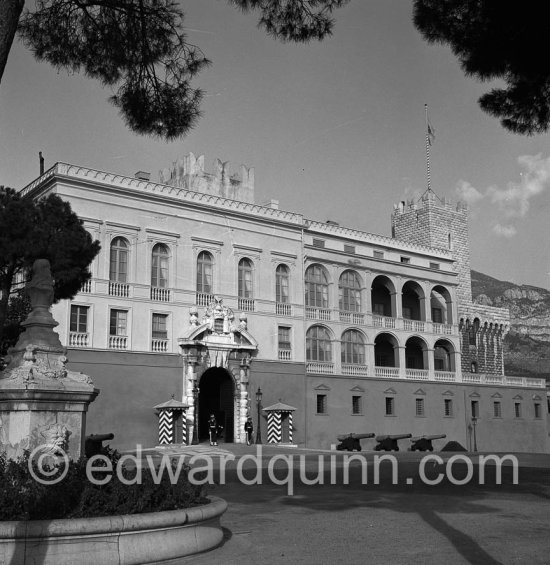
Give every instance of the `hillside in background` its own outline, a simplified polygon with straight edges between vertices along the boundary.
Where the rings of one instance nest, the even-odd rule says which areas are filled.
[[[511,329],[505,339],[505,371],[507,375],[544,377],[550,380],[550,291],[545,289],[527,285],[518,285],[510,282],[502,281],[479,272],[471,270],[472,291],[475,303],[510,309]]]

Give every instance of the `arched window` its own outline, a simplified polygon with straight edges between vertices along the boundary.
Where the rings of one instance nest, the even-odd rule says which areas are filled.
[[[244,258],[239,261],[238,268],[238,294],[239,298],[253,298],[253,266],[251,260]]]
[[[308,361],[331,362],[332,360],[332,346],[329,331],[325,328],[321,326],[311,326],[306,333],[306,358]]]
[[[342,273],[339,282],[339,310],[358,312],[361,310],[361,285],[359,277],[357,273],[348,269]]]
[[[166,245],[158,243],[153,247],[152,254],[151,281],[151,286],[158,288],[166,288],[170,285],[168,284],[169,266],[169,251]]]
[[[347,330],[342,334],[341,355],[341,362],[347,364],[354,364],[365,365],[365,346],[362,334],[356,330]]]
[[[129,245],[128,241],[125,238],[117,237],[112,240],[110,250],[110,273],[109,275],[110,281],[124,283],[128,283],[128,267]]]
[[[279,264],[276,270],[276,302],[285,304],[289,302],[289,267],[283,264]]]
[[[210,294],[213,292],[213,257],[209,252],[203,251],[198,255],[197,262],[197,292],[201,293]]]
[[[306,270],[305,281],[305,302],[306,306],[324,308],[328,308],[328,280],[325,270],[319,265],[312,265]]]

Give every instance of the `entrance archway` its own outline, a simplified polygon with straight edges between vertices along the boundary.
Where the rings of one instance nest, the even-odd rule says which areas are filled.
[[[207,441],[209,436],[208,427],[208,421],[210,414],[214,414],[219,425],[223,426],[223,430],[221,439],[226,442],[234,442],[234,423],[235,405],[234,401],[235,385],[232,377],[227,370],[217,367],[212,367],[203,373],[199,381],[198,423],[199,441]]]

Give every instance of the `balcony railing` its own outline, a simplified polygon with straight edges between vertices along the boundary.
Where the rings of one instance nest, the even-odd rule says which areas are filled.
[[[196,302],[197,306],[208,306],[213,299],[213,295],[209,293],[205,293],[197,292],[196,295]]]
[[[482,373],[472,373],[464,372],[462,375],[462,381],[466,383],[481,384],[504,386],[512,386],[529,387],[545,389],[546,387],[546,380],[543,378],[533,378],[513,376],[493,375],[489,375]]]
[[[380,327],[389,328],[391,329],[396,327],[396,320],[395,318],[378,315],[373,315],[373,327]]]
[[[255,303],[254,299],[250,298],[239,298],[238,301],[238,306],[239,310],[244,311],[254,311],[255,309]]]
[[[448,324],[444,324],[432,322],[432,332],[438,334],[442,334],[449,335],[453,333],[453,326]]]
[[[404,330],[407,331],[424,332],[425,330],[425,323],[422,321],[412,320],[408,319],[404,319],[403,322],[404,326]]]
[[[72,347],[84,347],[84,348],[89,346],[89,334],[81,332],[70,332],[69,337],[69,346]]]
[[[110,281],[109,284],[109,295],[118,297],[122,297],[126,298],[129,297],[129,284]]]
[[[277,315],[290,316],[292,315],[292,308],[291,304],[283,303],[276,303],[276,313]]]
[[[128,349],[128,340],[127,336],[109,336],[109,348],[117,350],[124,350]]]
[[[364,325],[364,314],[356,312],[346,311],[341,310],[339,313],[339,318],[341,322],[350,323],[357,325]]]
[[[368,376],[368,369],[366,365],[342,364],[342,374],[350,376]]]
[[[92,288],[92,284],[91,280],[87,280],[81,287],[80,292],[83,293],[91,293]]]
[[[334,364],[330,362],[307,362],[306,369],[306,373],[325,374],[334,374]]]
[[[435,377],[435,381],[446,382],[455,382],[456,380],[456,374],[455,372],[445,371],[435,371],[434,375]]]
[[[152,352],[167,352],[168,350],[168,339],[152,339],[151,348]]]
[[[150,294],[151,300],[162,302],[170,302],[171,296],[170,289],[155,287],[151,287],[151,291]]]
[[[310,307],[306,305],[306,318],[309,319],[319,320],[326,321],[331,321],[331,313],[330,309]]]
[[[375,376],[382,378],[399,378],[399,367],[387,367],[375,366]]]
[[[405,375],[406,379],[413,380],[429,380],[429,371],[422,369],[415,369],[405,368]]]
[[[279,349],[278,352],[278,358],[279,360],[290,361],[292,356],[292,353],[290,349]]]

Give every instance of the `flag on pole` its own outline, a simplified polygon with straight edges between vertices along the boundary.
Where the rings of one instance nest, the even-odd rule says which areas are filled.
[[[432,146],[435,140],[435,133],[434,129],[428,120],[427,127],[427,136],[429,145]]]

